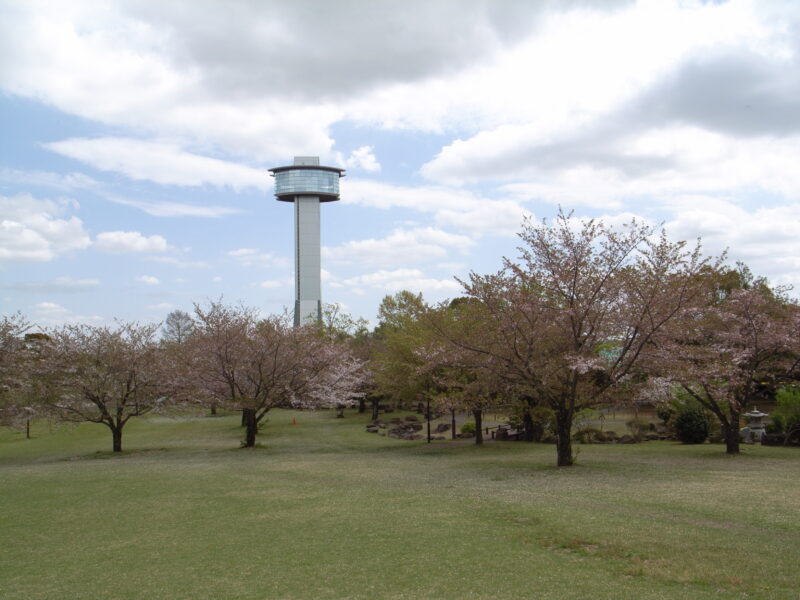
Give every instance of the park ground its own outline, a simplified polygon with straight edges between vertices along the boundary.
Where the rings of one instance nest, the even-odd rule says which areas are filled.
[[[386,598],[406,599],[471,598],[580,598],[609,599],[800,598],[800,449],[747,446],[741,456],[726,456],[721,445],[684,446],[673,442],[580,446],[576,467],[556,469],[553,445],[495,441],[478,448],[468,441],[408,442],[365,433],[367,416],[348,411],[343,420],[328,412],[273,411],[262,431],[257,449],[242,450],[237,416],[152,417],[131,422],[124,434],[122,455],[110,453],[111,434],[101,425],[52,428],[45,422],[35,424],[31,441],[15,431],[0,431],[0,595],[4,600],[71,599],[285,599]]]

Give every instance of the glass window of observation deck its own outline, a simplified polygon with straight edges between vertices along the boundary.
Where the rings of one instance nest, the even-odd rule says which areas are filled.
[[[275,174],[275,194],[282,194],[308,192],[318,192],[324,194],[339,195],[339,173],[331,171],[327,171],[311,169],[298,169],[287,171],[279,172]]]

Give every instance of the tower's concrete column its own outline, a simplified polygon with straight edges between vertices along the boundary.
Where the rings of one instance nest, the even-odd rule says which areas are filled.
[[[320,201],[318,196],[298,196],[295,201],[295,289],[296,295],[294,320],[296,325],[317,321],[321,319],[321,252],[320,229]]]

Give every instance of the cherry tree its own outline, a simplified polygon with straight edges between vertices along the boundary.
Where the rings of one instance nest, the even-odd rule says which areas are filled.
[[[486,364],[514,390],[553,410],[556,422],[558,466],[572,465],[571,428],[578,410],[598,405],[621,382],[635,373],[644,349],[651,344],[655,334],[698,298],[702,290],[699,274],[706,262],[700,255],[699,246],[689,250],[683,242],[671,243],[662,230],[633,221],[618,229],[597,220],[576,220],[561,211],[553,224],[525,222],[520,237],[522,244],[518,261],[504,260],[504,268],[496,274],[482,275],[472,273],[467,281],[462,282],[467,300],[460,309],[474,330],[468,336],[444,335],[459,348],[487,358]]]
[[[254,308],[227,306],[218,300],[207,307],[195,306],[196,327],[184,345],[184,356],[191,379],[207,398],[243,412],[243,419],[246,430],[244,447],[254,447],[259,424],[270,410],[277,407],[317,408],[324,405],[351,404],[357,400],[363,374],[363,363],[351,355],[346,346],[327,339],[315,326],[292,327],[286,315],[260,318]]]
[[[141,416],[164,406],[175,390],[176,382],[156,338],[159,326],[119,322],[115,327],[82,325],[67,325],[47,331],[47,339],[39,345],[37,360],[30,364],[34,391],[41,405],[64,421],[98,423],[107,426],[112,434],[112,447],[114,452],[122,451],[122,430],[131,418]]]
[[[18,429],[24,428],[29,437],[29,426],[34,410],[29,400],[27,369],[27,348],[25,340],[25,336],[32,326],[20,312],[9,316],[5,314],[0,321],[0,423]]]
[[[686,312],[659,336],[653,359],[664,379],[678,385],[688,394],[717,417],[720,423],[728,454],[739,454],[739,431],[741,415],[752,402],[763,382],[781,383],[796,375],[800,366],[800,307],[764,288],[734,289],[719,302],[702,305]]]

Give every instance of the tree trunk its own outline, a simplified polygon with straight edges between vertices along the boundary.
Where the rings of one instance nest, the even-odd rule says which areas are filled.
[[[30,439],[30,419],[26,419],[26,439]]]
[[[573,466],[574,460],[571,448],[571,438],[572,414],[566,410],[561,410],[556,412],[557,455],[557,466]]]
[[[246,427],[247,423],[247,419],[246,414],[244,408],[242,411],[240,427]]]
[[[475,420],[475,425],[476,429],[475,434],[475,441],[476,445],[483,444],[482,416],[482,410],[478,409],[473,411],[473,415]]]
[[[453,407],[450,412],[451,412],[451,439],[455,440],[456,438],[456,411]]]
[[[122,427],[112,427],[113,447],[113,452],[122,452]]]
[[[372,421],[374,421],[378,419],[379,413],[379,398],[373,398],[371,399],[372,407],[372,418],[371,416]]]
[[[524,440],[527,442],[533,442],[535,438],[534,429],[534,424],[532,416],[529,409],[531,408],[527,407],[524,412],[523,418],[524,434]]]
[[[739,412],[731,412],[729,423],[722,423],[723,433],[725,437],[726,449],[726,454],[740,454],[739,421]]]
[[[254,409],[246,408],[243,411],[243,418],[245,422],[246,430],[246,434],[244,446],[246,448],[251,448],[255,446],[255,444],[258,426],[256,418],[256,412]]]
[[[362,415],[365,411],[365,405],[366,401],[363,397],[358,400],[358,413]]]
[[[216,403],[212,403],[210,407],[210,412],[212,416],[216,416],[217,414],[217,407]]]
[[[431,443],[431,415],[430,400],[428,397],[427,402],[426,409],[427,431],[427,443]]]

